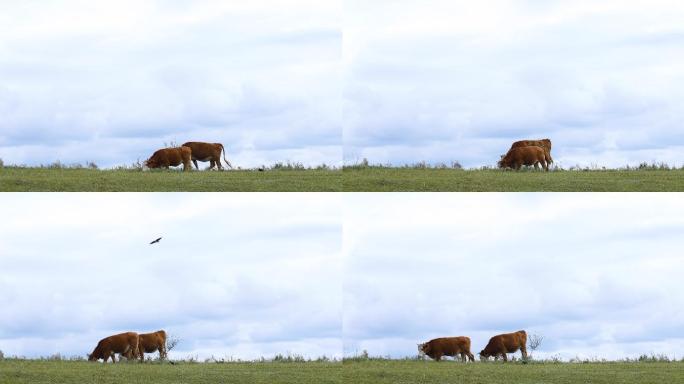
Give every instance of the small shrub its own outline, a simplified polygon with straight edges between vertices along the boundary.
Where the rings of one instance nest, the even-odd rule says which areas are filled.
[[[2,350],[0,350],[0,360],[4,360],[4,352],[3,354]]]
[[[4,167],[4,163],[1,157],[0,160],[0,168],[3,168]]]
[[[92,161],[88,161],[90,162],[87,162],[86,167],[90,169],[95,169],[95,170],[99,169],[96,163]]]
[[[167,353],[172,351],[180,342],[180,339],[176,336],[172,334],[169,334],[166,341],[166,349]]]

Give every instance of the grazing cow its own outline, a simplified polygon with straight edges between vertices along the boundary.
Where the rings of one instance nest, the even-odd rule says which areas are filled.
[[[463,336],[459,336],[457,337],[447,337],[434,339],[422,344],[418,344],[418,350],[421,355],[427,355],[431,358],[437,361],[440,361],[442,356],[453,356],[454,358],[458,355],[460,355],[462,361],[466,363],[466,355],[470,361],[474,361],[474,357],[470,350],[471,341],[469,337]]]
[[[519,147],[510,149],[506,155],[501,157],[501,159],[498,163],[498,168],[512,168],[516,170],[520,169],[522,165],[534,165],[535,169],[538,169],[538,164],[541,164],[544,170],[548,171],[547,159],[544,148],[536,146],[529,146],[525,147]]]
[[[104,359],[104,364],[111,357],[113,363],[116,363],[115,354],[118,353],[129,358],[129,356],[137,356],[139,345],[139,335],[134,332],[127,332],[107,337],[99,341],[92,353],[88,355],[88,361],[96,361],[100,359]]]
[[[144,353],[153,353],[159,351],[160,360],[166,358],[166,333],[163,329],[155,332],[144,334],[140,334],[139,337],[138,352],[140,360],[143,361],[144,359]]]
[[[191,168],[191,148],[182,146],[181,147],[160,149],[154,152],[154,153],[145,163],[146,166],[150,168],[169,168],[169,166],[177,166],[183,163],[183,170],[188,172]]]
[[[495,360],[501,355],[504,361],[507,361],[507,353],[515,353],[519,348],[523,359],[527,359],[526,343],[527,339],[527,333],[523,330],[515,332],[493,336],[489,341],[485,348],[480,353],[480,359],[486,359],[491,356],[494,356]]]
[[[547,163],[553,163],[553,160],[550,155],[552,144],[550,139],[542,139],[540,140],[523,140],[514,142],[511,146],[511,149],[519,147],[534,146],[538,146],[546,149],[545,154],[547,158]]]
[[[223,152],[224,161],[231,169],[232,167],[231,163],[226,158],[226,152],[223,145],[219,143],[191,142],[187,142],[182,145],[191,148],[192,152],[192,160],[196,168],[199,170],[197,162],[198,160],[203,162],[210,161],[210,165],[209,169],[213,169],[215,165],[221,170],[223,169],[221,162],[221,152]]]

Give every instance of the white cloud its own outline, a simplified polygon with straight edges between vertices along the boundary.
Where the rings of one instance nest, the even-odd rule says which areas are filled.
[[[297,162],[338,164],[341,158],[340,71],[339,67],[341,32],[337,2],[316,3],[305,1],[257,1],[244,5],[232,2],[118,2],[110,1],[94,3],[73,1],[33,4],[16,4],[6,7],[0,17],[0,109],[5,117],[0,125],[0,152],[6,163],[47,163],[58,159],[66,163],[92,160],[104,166],[130,163],[139,158],[145,158],[165,142],[195,140],[222,141],[237,165],[252,166],[274,161],[275,154]],[[332,146],[340,147],[337,151],[328,150]]]
[[[353,2],[346,8],[344,56],[346,74],[344,132],[346,161],[367,157],[372,161],[402,163],[424,160],[435,162],[457,160],[468,166],[492,165],[513,140],[525,137],[552,137],[556,162],[566,166],[597,163],[612,166],[654,161],[663,161],[679,165],[684,133],[679,125],[683,56],[675,49],[684,37],[680,21],[684,8],[679,3],[668,1],[649,2],[631,1],[617,3],[508,1],[486,2],[432,1],[428,4],[406,1],[394,4]]]
[[[564,358],[579,356],[612,358],[633,357],[643,353],[675,354],[682,343],[676,325],[684,319],[677,309],[684,304],[679,276],[683,272],[679,253],[683,206],[677,196],[611,194],[591,197],[570,194],[505,196],[501,194],[436,194],[375,196],[369,195],[346,198],[345,247],[344,337],[346,354],[367,349],[372,355],[410,356],[415,354],[415,344],[435,337],[468,334],[473,340],[473,352],[479,352],[491,335],[521,329],[546,336],[540,356],[560,354]]]
[[[4,308],[0,326],[0,345],[6,355],[44,356],[54,353],[81,355],[92,350],[99,339],[110,334],[131,330],[142,332],[163,328],[183,341],[172,357],[201,356],[251,358],[289,352],[311,357],[341,355],[341,215],[338,195],[231,194],[230,199],[222,194],[39,194],[30,196],[19,194],[3,198],[2,209],[5,219],[0,227],[0,302]],[[163,235],[160,244],[149,246],[148,241]]]

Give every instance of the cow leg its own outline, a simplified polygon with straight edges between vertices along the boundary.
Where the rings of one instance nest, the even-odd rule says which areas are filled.
[[[217,163],[218,170],[222,171],[223,170],[223,166],[221,165],[220,156],[220,154],[218,158],[217,156],[216,165]]]
[[[543,169],[546,171],[548,171],[548,163],[544,161],[545,162],[542,162]]]
[[[506,362],[507,362],[507,354],[508,353],[504,352],[502,354],[503,361]]]
[[[522,358],[525,360],[527,360],[528,354],[527,356],[526,346],[522,345],[524,346],[521,346],[521,350]]]
[[[474,362],[475,361],[474,356],[472,353],[468,353],[469,360],[472,362]]]
[[[192,159],[192,161],[194,164],[196,169],[199,170],[198,164],[196,159]]]
[[[209,170],[213,169],[214,168],[216,164],[214,160],[212,160],[214,159],[210,160],[210,165]]]
[[[534,169],[537,170],[540,168],[538,166],[539,162],[535,162],[534,165]]]

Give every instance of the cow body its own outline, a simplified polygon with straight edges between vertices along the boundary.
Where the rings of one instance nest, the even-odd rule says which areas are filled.
[[[197,162],[198,160],[203,162],[210,161],[210,165],[209,169],[213,169],[215,165],[221,170],[223,169],[221,162],[221,152],[223,152],[224,160],[229,167],[232,168],[232,166],[226,158],[226,152],[224,146],[220,143],[189,142],[185,142],[183,146],[191,148],[192,154],[192,160],[196,168],[199,170]]]
[[[158,331],[139,335],[139,339],[138,350],[140,360],[143,361],[144,359],[144,353],[153,353],[157,351],[159,352],[160,359],[164,359],[166,356],[166,334],[164,330],[160,330]]]
[[[541,147],[545,149],[545,156],[548,163],[553,163],[553,159],[551,157],[551,149],[552,145],[551,140],[547,138],[548,139],[534,140],[523,140],[514,142],[511,146],[511,149],[521,147],[533,146],[537,146]]]
[[[463,336],[459,336],[457,337],[447,337],[434,339],[422,344],[418,345],[419,353],[424,354],[437,361],[441,360],[442,356],[451,356],[455,358],[459,354],[462,361],[466,363],[466,356],[470,361],[474,361],[474,357],[470,350],[471,341],[469,337]]]
[[[191,148],[182,146],[181,147],[160,149],[154,152],[154,153],[145,163],[146,166],[150,168],[169,168],[169,166],[177,166],[183,163],[183,170],[187,171],[191,169],[191,164],[190,162],[192,157]]]
[[[502,157],[498,164],[499,168],[512,168],[516,170],[520,169],[522,165],[532,165],[538,170],[538,164],[541,164],[544,170],[548,171],[548,163],[545,148],[537,146],[527,146],[525,147],[518,147],[510,149],[506,155]]]
[[[514,353],[520,349],[523,359],[527,359],[526,343],[527,339],[527,333],[523,330],[515,332],[493,336],[489,341],[485,348],[480,353],[481,359],[486,359],[491,356],[494,356],[495,360],[500,356],[502,356],[504,361],[507,361],[507,353]]]
[[[125,356],[137,356],[139,345],[139,335],[134,332],[127,332],[107,337],[99,341],[96,347],[91,354],[88,355],[88,361],[96,361],[103,358],[105,364],[110,357],[111,357],[113,363],[116,363],[115,354],[118,353]]]

